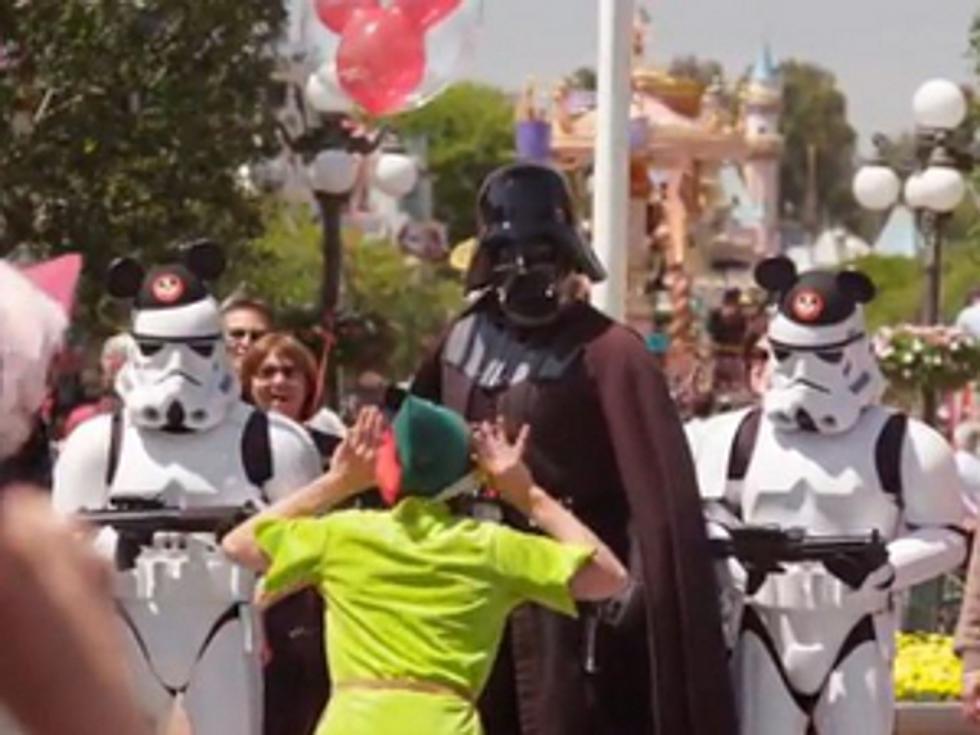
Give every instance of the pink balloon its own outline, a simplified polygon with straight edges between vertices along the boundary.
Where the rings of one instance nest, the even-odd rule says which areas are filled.
[[[408,18],[420,28],[424,30],[436,24],[454,11],[460,6],[461,0],[395,0],[394,5],[402,10]]]
[[[368,9],[375,9],[379,7],[378,0],[313,0],[317,16],[324,25],[333,32],[341,34],[356,11]]]
[[[337,51],[336,64],[338,78],[341,86],[348,95],[374,116],[398,112],[424,77],[426,62],[423,31],[409,20],[399,7],[358,10],[345,28]]]

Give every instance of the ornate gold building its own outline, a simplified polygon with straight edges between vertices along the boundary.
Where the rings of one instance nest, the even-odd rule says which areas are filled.
[[[630,134],[631,164],[629,173],[631,188],[629,259],[627,321],[646,335],[652,328],[654,305],[649,290],[654,279],[673,313],[671,331],[674,344],[690,343],[692,322],[690,303],[692,289],[711,292],[735,273],[747,275],[749,267],[760,257],[778,252],[778,176],[782,142],[779,129],[783,90],[768,49],[763,49],[747,78],[734,89],[725,89],[718,79],[709,83],[670,74],[645,63],[641,28],[634,46]],[[517,144],[520,157],[550,161],[567,172],[585,201],[593,162],[597,115],[594,92],[576,88],[568,81],[557,84],[547,105],[539,104],[532,84],[524,91],[517,108]]]

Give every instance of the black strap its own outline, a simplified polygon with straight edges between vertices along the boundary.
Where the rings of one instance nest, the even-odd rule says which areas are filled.
[[[241,455],[246,476],[253,485],[261,489],[273,475],[273,462],[268,414],[256,408],[248,418],[241,439]]]
[[[150,655],[148,647],[135,624],[129,616],[122,604],[117,602],[115,608],[126,626],[130,630],[151,673],[160,685],[164,689],[173,697],[185,693],[190,684],[192,673],[181,686],[171,686],[166,683],[158,672]],[[226,624],[242,617],[241,609],[243,603],[236,602],[229,606],[216,620],[209,630],[196,655],[194,664],[198,663],[215,637]]]
[[[737,430],[733,441],[729,458],[727,476],[729,480],[743,480],[747,472],[756,443],[761,419],[761,409],[757,407],[748,412],[743,418]]]
[[[875,462],[880,484],[884,492],[892,496],[899,509],[904,509],[904,504],[901,471],[902,450],[907,429],[907,415],[900,413],[894,413],[886,421],[879,435],[875,449]]]
[[[777,649],[763,621],[755,609],[750,606],[743,608],[741,628],[743,632],[751,632],[759,641],[768,654],[786,690],[793,698],[797,706],[808,718],[812,718],[812,714],[819,699],[823,684],[813,693],[802,693],[797,690],[790,681]]]
[[[118,407],[112,411],[110,430],[110,440],[107,461],[105,479],[106,487],[111,489],[118,467],[121,451],[124,432],[122,419],[123,419],[122,408]]]
[[[791,683],[775,645],[759,614],[750,605],[743,609],[742,630],[753,633],[764,647],[786,689],[791,695],[801,712],[809,719],[808,732],[816,732],[813,720],[814,710],[832,674],[857,647],[866,642],[876,642],[876,633],[871,615],[865,615],[852,627],[842,644],[832,664],[815,691],[811,693],[799,692]]]

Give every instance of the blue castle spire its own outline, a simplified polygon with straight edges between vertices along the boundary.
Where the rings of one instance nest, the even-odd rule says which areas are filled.
[[[769,44],[765,43],[761,49],[751,72],[751,81],[758,84],[771,86],[777,82],[778,74],[777,67],[773,60],[771,50]]]

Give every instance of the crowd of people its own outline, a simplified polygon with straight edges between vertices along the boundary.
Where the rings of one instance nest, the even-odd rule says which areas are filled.
[[[128,258],[113,265],[105,288],[132,306],[131,329],[105,343],[102,364],[104,396],[72,412],[60,430],[54,467],[40,420],[47,367],[57,350],[66,316],[38,306],[47,323],[23,327],[15,292],[46,303],[16,270],[0,267],[0,460],[0,559],[17,574],[0,574],[0,622],[15,640],[0,661],[0,701],[28,733],[356,735],[361,732],[454,735],[850,734],[888,735],[892,729],[891,646],[900,594],[963,563],[967,549],[963,461],[934,429],[880,403],[884,383],[870,349],[863,312],[875,285],[858,273],[798,272],[786,258],[766,258],[756,269],[757,286],[770,305],[767,324],[745,317],[738,293],[729,292],[708,326],[720,349],[717,379],[748,386],[746,406],[682,423],[657,360],[643,340],[590,305],[587,287],[606,275],[578,228],[567,183],[550,167],[519,162],[490,174],[477,199],[479,243],[465,281],[469,303],[419,366],[407,391],[370,372],[360,377],[345,421],[324,407],[323,365],[299,339],[276,329],[271,312],[257,299],[233,298],[220,305],[209,290],[224,264],[214,243],[196,242],[167,262],[146,267]],[[980,563],[974,554],[957,643],[964,657],[966,715],[980,723]],[[25,487],[52,488],[50,498]]]

